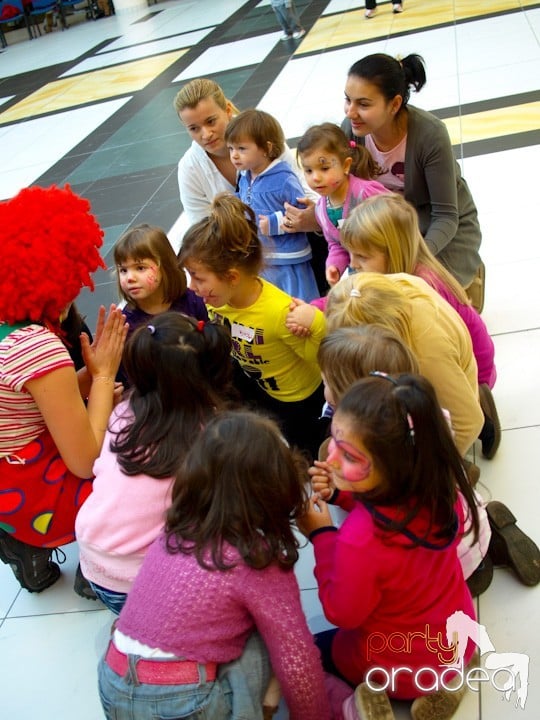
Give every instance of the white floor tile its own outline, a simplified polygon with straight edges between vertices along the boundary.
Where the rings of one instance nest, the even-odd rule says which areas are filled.
[[[15,601],[19,593],[23,592],[13,574],[10,566],[0,563],[0,625]]]
[[[16,194],[21,188],[30,185],[80,142],[128,101],[129,97],[97,104],[90,107],[72,110],[46,117],[29,120],[23,123],[0,127],[0,141],[4,147],[10,147],[10,153],[3,157],[0,178],[0,199],[6,199]]]
[[[502,687],[509,675],[502,672],[495,677],[495,682],[483,683],[481,693],[482,717],[491,720],[534,720],[540,716],[540,647],[538,643],[538,629],[540,622],[540,587],[528,588],[517,583],[507,570],[502,568],[496,570],[492,584],[486,593],[480,597],[480,611],[479,622],[485,626],[496,651],[482,655],[481,665],[485,666],[486,659],[495,653],[516,653],[526,655],[530,658],[528,679],[529,685],[524,708],[516,707],[516,692],[512,693],[509,701],[505,700],[503,694],[495,686]]]
[[[499,335],[494,338],[496,351],[495,359],[498,377],[493,393],[497,406],[503,430],[507,430],[540,425],[540,387],[533,377],[540,357],[540,329]],[[504,453],[506,432],[503,432],[503,439],[496,460]]]
[[[96,666],[103,647],[104,628],[111,625],[111,614],[105,610],[101,612],[51,615],[46,618],[36,617],[6,620],[0,628],[0,642],[2,649],[0,657],[0,674],[2,678],[1,704],[3,717],[24,720],[38,717],[42,720],[66,720],[71,717],[80,720],[97,720],[103,716],[97,690]],[[96,638],[100,639],[100,647],[96,646]]]
[[[486,270],[486,303],[483,317],[491,334],[497,334],[537,328],[540,328],[540,306],[537,287],[540,268],[540,256],[526,260],[514,261],[509,260],[505,263],[490,264]],[[526,336],[523,341],[527,347],[522,348],[529,357],[533,346],[528,346],[528,341],[534,342],[533,338]],[[516,337],[515,342],[520,343],[522,338]]]
[[[518,519],[519,526],[540,545],[536,500],[540,481],[540,382],[536,376],[540,358],[540,305],[536,291],[540,269],[537,223],[539,148],[535,146],[466,158],[461,164],[476,201],[484,235],[482,253],[487,269],[485,320],[495,339],[499,377],[494,392],[503,428],[501,447],[492,462],[479,457],[482,496],[507,503]],[[361,57],[376,51],[404,55],[415,51],[426,59],[428,81],[421,93],[412,95],[411,103],[429,110],[509,96],[538,89],[540,9],[536,9],[399,36],[304,57],[292,56],[258,105],[278,117],[288,137],[298,137],[312,124],[328,120],[340,123],[343,116],[343,91],[348,68]],[[67,547],[68,558],[59,584],[36,596],[20,589],[9,567],[0,563],[0,637],[1,717],[50,720],[98,720],[102,715],[96,688],[96,664],[107,643],[113,615],[101,605],[78,597],[72,588],[77,562],[76,544]],[[12,44],[1,56],[0,79],[56,63],[78,63],[72,68],[62,67],[69,74],[198,42],[245,4],[245,0],[167,0],[125,17],[118,16],[91,22],[70,17],[70,30]],[[468,692],[454,720],[525,720],[540,717],[540,588],[526,588],[506,569],[497,569],[492,586],[479,600],[480,620],[485,626],[498,652],[524,653],[531,657],[528,696],[524,711],[503,700],[495,688],[484,688],[480,694]],[[7,198],[43,174],[129,99],[124,98],[0,128],[0,143],[11,151],[4,154],[0,179],[0,199]],[[175,79],[179,81],[262,62],[278,44],[279,32],[217,46],[204,53]],[[313,570],[313,547],[303,546],[296,571],[304,610],[313,633],[330,628],[319,602]],[[326,5],[325,14],[364,8],[364,0],[332,0]],[[410,718],[409,703],[393,703],[396,720]],[[98,59],[80,62],[79,57],[108,40]],[[182,226],[181,220],[171,228],[171,240],[178,244]],[[11,97],[0,96],[0,110]],[[284,707],[276,718],[283,720],[288,716]],[[268,8],[269,0],[258,4]]]
[[[249,65],[262,63],[269,53],[279,41],[280,33],[271,33],[264,35],[246,39],[235,42],[212,47],[207,50],[184,71],[174,78],[173,82],[184,81],[197,77],[205,77],[215,72],[218,67],[222,71]]]
[[[162,53],[183,48],[188,48],[193,44],[199,43],[210,30],[205,30],[179,36],[170,37],[124,48],[109,52],[102,52],[74,66],[59,77],[64,77],[114,65],[124,63]]]

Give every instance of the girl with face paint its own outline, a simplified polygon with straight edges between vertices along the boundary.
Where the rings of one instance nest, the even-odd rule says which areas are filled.
[[[129,326],[128,338],[140,324],[151,322],[154,316],[165,311],[179,312],[199,320],[208,320],[208,315],[204,304],[187,285],[187,279],[184,271],[179,267],[176,255],[164,231],[160,228],[142,224],[129,230],[121,236],[114,247],[113,251],[119,294],[126,303],[123,312]],[[122,367],[118,376],[127,388],[129,381]]]
[[[367,197],[385,192],[384,186],[375,180],[378,171],[378,167],[367,150],[353,140],[349,141],[344,132],[332,122],[310,127],[297,144],[297,156],[309,187],[320,196],[315,207],[315,214],[328,246],[328,255],[326,261],[326,281],[331,286],[337,282],[350,264],[349,253],[340,242],[340,229],[345,219],[352,210]]]
[[[426,712],[440,707],[442,689],[427,695],[413,680],[420,669],[427,669],[431,678],[438,678],[451,661],[451,650],[429,640],[435,637],[446,638],[446,618],[459,611],[474,619],[476,614],[457,553],[467,516],[471,521],[471,533],[478,538],[479,524],[477,504],[462,461],[430,382],[415,374],[390,375],[376,371],[353,384],[339,402],[333,419],[327,461],[315,469],[320,476],[326,471],[335,490],[331,500],[349,513],[339,528],[335,528],[326,502],[315,493],[309,510],[297,523],[313,544],[319,595],[326,618],[338,628],[316,636],[326,671],[352,687],[359,686],[354,695],[345,696],[341,714],[347,719],[372,717],[393,718],[389,698],[412,700],[412,718],[427,717]],[[443,720],[454,713],[463,693],[450,693],[452,712],[435,715]],[[374,683],[379,683],[388,694],[372,693]],[[470,661],[474,648],[471,644],[466,650],[465,663]],[[443,679],[449,682],[453,674],[447,668]],[[408,672],[395,672],[404,665]],[[448,659],[440,660],[445,651]]]

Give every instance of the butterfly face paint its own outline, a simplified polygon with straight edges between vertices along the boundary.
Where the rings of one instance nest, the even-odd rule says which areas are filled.
[[[378,487],[381,483],[380,477],[373,465],[372,457],[364,446],[360,437],[356,436],[352,429],[352,424],[349,419],[338,412],[334,417],[332,425],[332,438],[329,444],[327,461],[333,469],[332,479],[337,489],[355,492],[365,492]]]
[[[125,263],[118,265],[117,270],[122,290],[130,300],[143,309],[149,308],[156,303],[162,302],[162,293],[161,289],[162,275],[160,268],[157,266],[154,260],[148,259],[136,260],[128,259]]]

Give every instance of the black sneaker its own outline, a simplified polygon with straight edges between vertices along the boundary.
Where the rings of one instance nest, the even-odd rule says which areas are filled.
[[[538,547],[516,524],[516,519],[510,510],[502,502],[492,501],[487,504],[486,509],[492,531],[492,535],[488,551],[490,557],[495,565],[509,566],[513,569],[522,583],[528,586],[536,586],[540,581],[540,551]]]
[[[53,549],[37,547],[23,543],[4,531],[0,529],[0,558],[5,564],[9,564],[21,587],[31,592],[41,592],[55,583],[60,576],[60,569],[58,565],[50,560]]]

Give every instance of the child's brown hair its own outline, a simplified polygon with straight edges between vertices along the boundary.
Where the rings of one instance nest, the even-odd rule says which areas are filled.
[[[297,157],[301,165],[301,156],[306,153],[310,153],[316,150],[338,156],[343,164],[348,157],[352,159],[350,170],[351,174],[363,179],[372,179],[381,173],[380,168],[366,148],[353,140],[349,140],[341,128],[334,123],[326,122],[309,128],[297,143]]]
[[[236,143],[248,140],[253,142],[262,150],[266,152],[270,160],[276,159],[285,151],[285,138],[283,130],[278,121],[270,114],[260,110],[249,109],[232,118],[225,131],[225,143]]]
[[[187,291],[187,281],[184,271],[179,267],[176,255],[164,231],[160,228],[144,224],[140,224],[124,233],[115,244],[113,252],[114,262],[117,269],[129,260],[136,262],[150,259],[154,261],[159,268],[162,276],[161,285],[164,302],[172,302]],[[126,295],[121,287],[118,271],[117,274],[118,291],[121,297],[131,304],[136,304],[134,300]]]
[[[184,265],[190,260],[200,263],[222,278],[233,268],[238,268],[251,275],[258,275],[263,267],[263,251],[258,235],[255,215],[252,209],[231,193],[219,193],[213,200],[209,216],[194,224],[185,234],[178,257],[180,264]]]

